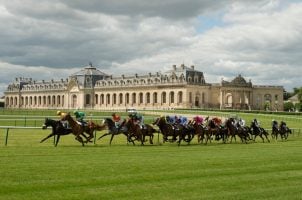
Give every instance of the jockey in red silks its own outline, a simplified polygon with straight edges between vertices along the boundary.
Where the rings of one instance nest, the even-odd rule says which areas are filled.
[[[195,116],[193,119],[193,122],[194,120],[195,124],[200,125],[202,124],[204,120],[203,117],[199,116]]]

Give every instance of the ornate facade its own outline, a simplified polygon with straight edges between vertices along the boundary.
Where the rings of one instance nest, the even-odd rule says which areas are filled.
[[[248,83],[240,74],[233,80],[229,82],[222,80],[221,83],[206,83],[203,72],[195,70],[194,66],[188,67],[184,65],[179,66],[173,65],[172,69],[163,73],[140,75],[113,77],[98,70],[90,64],[80,71],[72,75],[67,79],[44,81],[37,81],[30,78],[16,78],[14,82],[10,84],[5,92],[5,108],[52,109],[88,109],[105,110],[135,108],[138,109],[157,109],[180,108],[208,108],[231,109],[258,109],[283,110],[283,86],[265,86],[253,85],[250,80]]]

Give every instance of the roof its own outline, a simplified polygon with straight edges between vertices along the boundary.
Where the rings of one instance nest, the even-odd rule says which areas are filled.
[[[299,102],[299,99],[298,94],[295,94],[295,95],[289,98],[288,100],[292,102]]]
[[[91,76],[89,75],[105,76],[110,76],[106,74],[97,69],[95,68],[97,67],[92,66],[91,62],[88,66],[86,66],[81,70],[71,75],[72,76],[84,76],[88,75]]]

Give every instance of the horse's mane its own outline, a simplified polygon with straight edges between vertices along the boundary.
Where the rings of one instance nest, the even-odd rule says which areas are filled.
[[[107,121],[107,123],[111,126],[115,125],[114,124],[113,120],[110,118],[105,118],[105,121]]]

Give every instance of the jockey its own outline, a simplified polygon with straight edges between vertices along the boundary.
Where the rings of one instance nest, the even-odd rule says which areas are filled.
[[[74,111],[74,115],[75,115],[77,121],[83,126],[87,123],[84,121],[85,115],[85,113],[80,111],[79,111]]]
[[[115,124],[115,127],[118,128],[120,127],[118,126],[120,126],[122,122],[121,123],[121,118],[118,114],[114,113],[112,115],[112,119]]]
[[[180,124],[184,126],[187,125],[188,122],[187,117],[180,116],[178,120],[178,124]]]
[[[240,127],[244,127],[245,125],[245,120],[244,120],[240,118],[239,117],[238,124]]]
[[[200,116],[195,116],[193,119],[193,121],[196,123],[194,124],[201,125],[203,122],[203,118]]]
[[[255,125],[255,126],[259,128],[260,124],[257,120],[258,119],[254,119],[253,122]]]
[[[134,120],[135,124],[138,124],[140,127],[141,128],[145,127],[144,126],[144,119],[142,115],[138,113],[133,113],[128,116],[133,120]]]
[[[67,114],[67,113],[59,111],[57,111],[57,115],[60,116],[60,121],[62,124],[64,128],[68,128],[69,126],[67,121],[62,119],[64,119],[64,118]]]
[[[278,130],[278,122],[277,121],[273,119],[272,122],[272,129],[277,130]]]
[[[177,116],[166,116],[166,119],[167,123],[171,124],[175,124]]]
[[[283,121],[281,121],[280,124],[280,129],[285,129],[286,127],[286,123]]]

